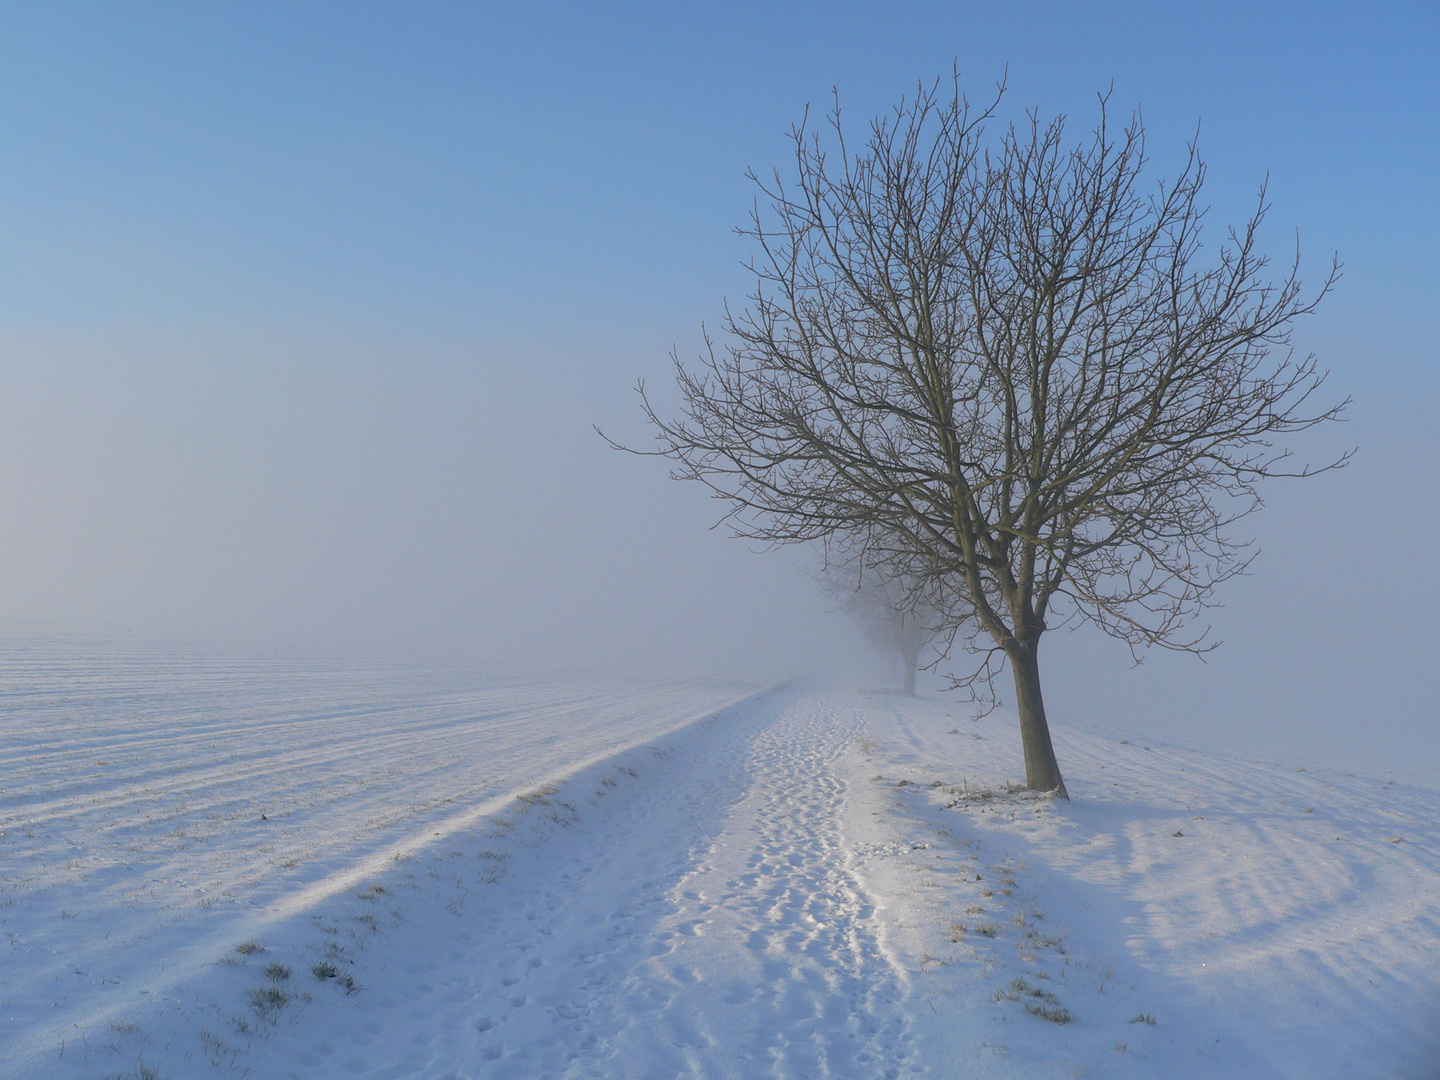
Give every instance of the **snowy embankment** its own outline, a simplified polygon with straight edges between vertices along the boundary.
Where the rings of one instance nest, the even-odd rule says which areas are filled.
[[[592,679],[480,679],[468,674],[345,664],[284,665],[183,659],[143,650],[47,644],[0,657],[0,926],[5,954],[0,974],[0,1076],[49,1076],[61,1052],[85,1076],[104,1063],[82,1048],[128,1024],[123,1015],[168,996],[207,964],[270,928],[321,910],[331,897],[503,809],[525,790],[562,780],[589,763],[693,721],[754,693],[757,687],[696,683],[644,684]]]
[[[551,735],[579,732],[574,754],[523,749],[545,707],[518,704],[519,685],[494,688],[496,713],[531,717],[492,737],[439,718],[471,712],[432,700],[429,725],[371,721],[391,738],[373,775],[369,832],[314,792],[272,804],[267,793],[304,787],[275,778],[308,754],[294,729],[222,801],[236,816],[207,842],[233,854],[239,821],[307,822],[316,870],[291,880],[280,849],[184,861],[164,840],[203,823],[201,782],[163,827],[136,828],[146,859],[102,869],[96,849],[61,863],[70,840],[123,851],[123,811],[97,803],[89,826],[78,776],[73,815],[34,835],[24,883],[6,825],[6,958],[4,1076],[503,1077],[1436,1076],[1440,1049],[1440,833],[1436,791],[1129,744],[1078,730],[1057,731],[1073,804],[1006,790],[1021,770],[1009,721],[999,715],[973,725],[946,703],[793,689],[724,702],[723,690],[673,687],[622,707],[530,686],[570,702],[574,711]],[[94,967],[51,1017],[26,988],[57,985],[69,951],[89,942],[83,963],[119,964],[126,982],[116,985]],[[503,760],[535,763],[524,785],[476,784],[470,798],[452,778]],[[204,886],[204,881],[236,880],[235,915],[211,924],[188,890]],[[201,770],[203,741],[165,752],[177,775]],[[110,950],[99,942],[114,919],[138,944]],[[7,821],[32,811],[5,789]],[[366,724],[357,700],[344,713],[360,738]]]

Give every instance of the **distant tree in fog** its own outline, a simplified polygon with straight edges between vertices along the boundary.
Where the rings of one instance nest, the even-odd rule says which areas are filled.
[[[819,575],[826,589],[839,600],[841,609],[859,623],[868,642],[882,649],[895,651],[904,663],[904,693],[915,697],[917,670],[926,647],[943,637],[956,620],[938,601],[934,581],[921,574],[909,573],[889,559],[878,558],[862,543],[853,542],[847,545],[831,543],[826,563]]]
[[[793,130],[793,175],[754,179],[762,193],[745,234],[755,243],[754,289],[745,308],[725,311],[723,348],[711,343],[693,368],[674,358],[684,407],[675,420],[644,404],[676,477],[703,482],[730,507],[726,518],[738,536],[774,543],[830,542],[864,532],[950,597],[963,623],[951,627],[978,656],[976,669],[956,683],[987,691],[1004,661],[1013,673],[1028,787],[1065,794],[1042,701],[1038,646],[1047,628],[1086,620],[1138,651],[1150,646],[1201,653],[1213,644],[1186,626],[1212,601],[1216,586],[1243,571],[1252,554],[1230,527],[1260,505],[1259,482],[1324,470],[1290,465],[1281,438],[1338,417],[1344,405],[1317,401],[1325,373],[1289,348],[1292,321],[1312,311],[1339,275],[1336,265],[1315,293],[1303,295],[1295,266],[1272,282],[1255,239],[1268,207],[1262,187],[1251,219],[1201,261],[1203,165],[1193,148],[1174,182],[1141,185],[1146,143],[1138,113],[1122,131],[1111,130],[1103,97],[1098,126],[1084,141],[1067,145],[1064,118],[985,132],[1001,96],[976,114],[955,81],[952,94],[941,81],[872,123],[861,146],[846,140],[837,106],[823,138],[804,121]]]

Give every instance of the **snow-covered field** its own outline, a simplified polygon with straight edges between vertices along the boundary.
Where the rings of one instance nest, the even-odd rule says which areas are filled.
[[[1056,728],[1072,804],[1006,789],[1022,772],[1011,721],[1000,714],[974,724],[951,703],[809,688],[491,677],[349,665],[284,665],[13,648],[0,661],[0,925],[0,1077],[863,1077],[974,1076],[1437,1077],[1440,1066],[1440,792],[1344,774],[1290,769]]]

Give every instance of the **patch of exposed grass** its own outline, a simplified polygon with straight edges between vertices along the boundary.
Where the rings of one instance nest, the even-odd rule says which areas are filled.
[[[266,949],[253,940],[242,943],[236,946],[234,951],[238,954],[243,956],[247,956],[259,953],[263,953]]]
[[[263,1016],[268,1016],[284,1008],[292,999],[292,995],[288,991],[277,985],[273,983],[262,986],[250,988],[247,992],[247,998],[254,1009]]]
[[[558,791],[558,786],[550,782],[517,796],[518,801],[528,806],[541,805],[549,805],[550,797]]]
[[[1024,1008],[1030,1014],[1055,1024],[1068,1024],[1074,1021],[1074,1014],[1062,1005],[1031,1001],[1025,1003]]]
[[[324,960],[313,965],[311,970],[313,974],[318,980],[323,981],[335,978],[339,975],[339,970],[332,964]]]
[[[1007,988],[996,992],[995,1000],[1023,1001],[1023,1006],[1028,1013],[1052,1023],[1065,1024],[1073,1022],[1075,1018],[1073,1013],[1066,1009],[1055,994],[1042,988],[1033,986],[1024,979],[1016,977]]]
[[[1146,1013],[1142,1013],[1126,1021],[1131,1024],[1137,1024],[1142,1023],[1153,1027],[1157,1022],[1153,1015]]]

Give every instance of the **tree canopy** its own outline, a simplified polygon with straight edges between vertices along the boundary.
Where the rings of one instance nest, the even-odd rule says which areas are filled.
[[[1205,168],[1193,144],[1176,179],[1147,186],[1145,133],[1138,113],[1118,132],[1101,97],[1099,122],[1087,138],[1070,143],[1064,117],[991,130],[998,101],[974,111],[955,81],[937,83],[873,122],[859,148],[847,141],[838,106],[820,132],[803,122],[792,131],[792,172],[754,178],[761,194],[745,233],[755,244],[754,290],[743,307],[726,309],[723,338],[691,365],[674,358],[684,408],[677,419],[644,405],[676,477],[700,481],[726,502],[735,534],[772,543],[830,542],[864,533],[871,562],[905,567],[958,614],[955,626],[980,657],[967,683],[985,685],[1007,659],[1014,675],[1029,786],[1064,793],[1041,698],[1037,648],[1044,631],[1069,619],[1084,619],[1131,646],[1203,651],[1211,642],[1191,624],[1221,583],[1243,571],[1253,552],[1232,526],[1259,506],[1262,481],[1325,470],[1293,464],[1282,438],[1338,417],[1346,404],[1320,401],[1325,376],[1314,357],[1291,350],[1291,324],[1313,310],[1338,277],[1338,263],[1316,291],[1303,293],[1296,261],[1275,281],[1256,240],[1268,207],[1262,186],[1252,217],[1207,256],[1201,244]]]

